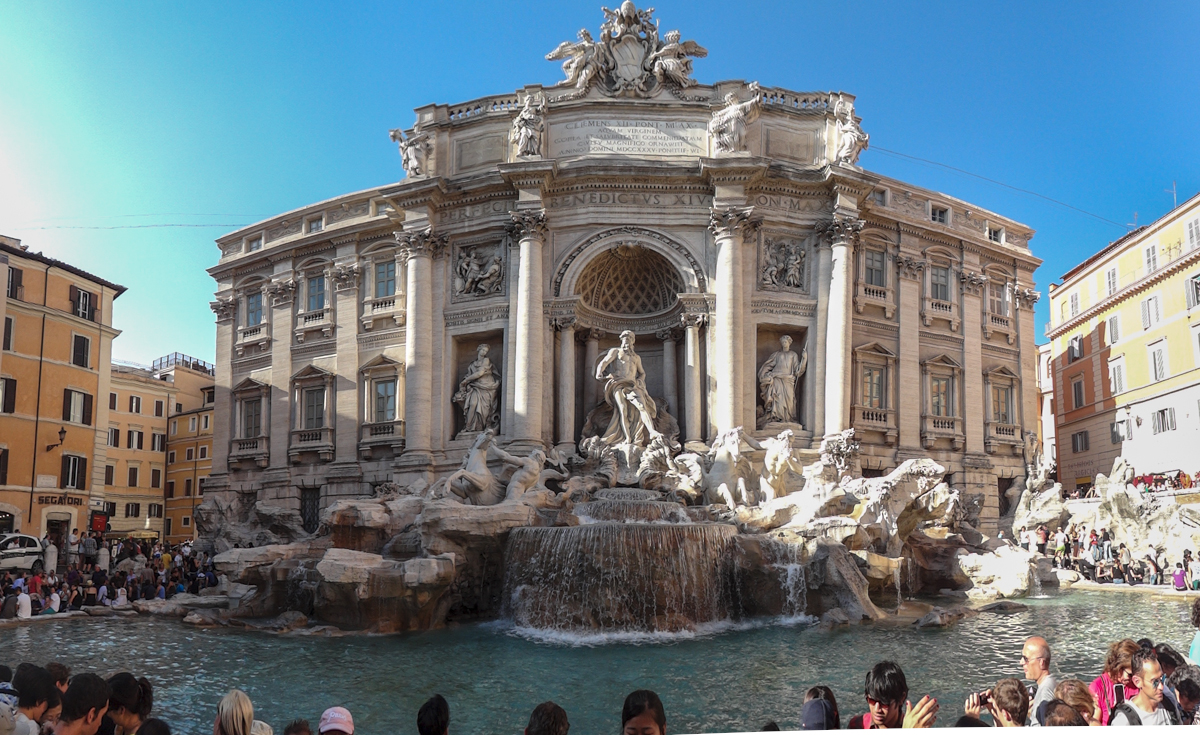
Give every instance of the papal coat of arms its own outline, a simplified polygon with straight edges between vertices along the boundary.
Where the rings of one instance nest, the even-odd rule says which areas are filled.
[[[647,97],[664,85],[681,89],[693,86],[691,57],[705,57],[708,51],[692,41],[681,41],[679,31],[669,31],[664,38],[660,38],[657,25],[652,19],[653,9],[638,10],[630,0],[625,0],[617,10],[603,9],[605,20],[601,25],[599,39],[595,41],[586,29],[580,30],[576,42],[565,41],[547,56],[547,60],[562,60],[566,79],[557,86],[573,87],[575,91],[557,99],[568,99],[583,96],[593,85],[607,96]]]

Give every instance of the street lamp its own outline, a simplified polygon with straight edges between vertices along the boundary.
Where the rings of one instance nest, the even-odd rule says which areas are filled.
[[[46,450],[48,452],[57,447],[61,446],[65,440],[66,432],[67,434],[65,427],[60,427],[58,434],[58,438],[59,440],[57,444],[47,445]]]

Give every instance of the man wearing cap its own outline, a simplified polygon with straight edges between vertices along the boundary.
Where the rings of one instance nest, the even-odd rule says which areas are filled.
[[[352,715],[345,707],[330,707],[321,716],[318,728],[318,735],[330,734],[335,735],[354,735],[354,725]]]

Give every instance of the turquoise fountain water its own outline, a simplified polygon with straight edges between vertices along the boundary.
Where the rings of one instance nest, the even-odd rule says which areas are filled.
[[[1122,637],[1149,637],[1185,650],[1193,634],[1185,602],[1134,594],[1073,593],[1030,602],[1030,610],[1009,615],[981,615],[948,630],[917,630],[909,626],[868,625],[828,631],[767,621],[713,628],[720,633],[659,636],[656,644],[572,645],[568,635],[553,643],[527,639],[505,624],[466,625],[426,633],[395,636],[353,636],[331,639],[256,634],[232,629],[199,630],[162,620],[105,620],[34,625],[0,630],[0,663],[66,661],[78,671],[90,670],[106,675],[125,669],[150,678],[156,686],[155,711],[182,734],[210,733],[217,699],[232,686],[248,691],[258,714],[278,730],[294,716],[316,721],[324,707],[349,706],[362,733],[415,732],[415,710],[431,693],[442,692],[451,704],[451,732],[460,735],[521,732],[534,705],[550,698],[567,708],[574,735],[618,732],[620,707],[626,693],[642,686],[658,691],[666,704],[670,732],[757,730],[770,719],[787,729],[798,727],[804,689],[819,682],[833,687],[845,720],[864,709],[862,689],[864,673],[875,662],[889,657],[904,666],[914,695],[932,693],[943,704],[938,724],[950,724],[959,716],[965,695],[1019,672],[1020,643],[1030,634],[1046,635],[1054,648],[1054,670],[1091,679],[1099,672],[1107,642]]]

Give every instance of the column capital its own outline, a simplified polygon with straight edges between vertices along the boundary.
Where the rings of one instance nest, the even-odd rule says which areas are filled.
[[[753,213],[753,207],[740,207],[712,208],[710,212],[710,220],[709,229],[717,239],[734,237],[740,230],[744,241],[750,241],[757,233],[762,221],[752,217]]]
[[[987,283],[987,278],[981,274],[972,271],[962,270],[959,275],[961,293],[978,296],[981,292],[982,287]]]
[[[236,311],[236,300],[231,297],[218,297],[217,300],[210,302],[210,307],[215,314],[217,323],[229,322],[234,318]]]
[[[354,262],[335,265],[331,271],[331,278],[335,285],[336,291],[347,291],[357,289],[358,285],[358,278],[362,270],[361,264]]]
[[[685,312],[680,315],[680,319],[681,325],[685,328],[699,328],[705,326],[708,321],[708,314],[697,312]]]
[[[560,316],[554,317],[549,320],[549,325],[556,331],[574,330],[577,322],[576,316]]]
[[[1021,289],[1015,282],[1012,285],[1012,296],[1014,303],[1018,309],[1026,309],[1032,311],[1035,305],[1040,298],[1040,293],[1034,289],[1028,288]]]
[[[532,209],[528,210],[518,210],[510,211],[511,223],[508,228],[510,232],[516,239],[534,238],[544,241],[546,234],[546,218],[544,209]]]
[[[598,328],[592,328],[586,331],[588,340],[594,340],[598,341],[606,336],[606,331]]]
[[[428,257],[435,258],[439,257],[444,253],[448,240],[446,236],[433,234],[430,226],[423,229],[408,231],[400,230],[393,232],[401,255],[405,260],[417,257]]]
[[[659,339],[665,342],[677,342],[682,335],[680,328],[668,328],[656,331],[655,336]]]
[[[925,260],[908,255],[897,255],[895,258],[901,276],[907,279],[914,280],[919,280],[922,276],[927,265]]]
[[[843,215],[834,215],[833,219],[817,225],[816,230],[827,238],[833,245],[848,244],[856,240],[865,223],[864,219]]]
[[[273,281],[266,287],[266,292],[270,295],[272,305],[276,307],[284,306],[292,303],[295,297],[299,285],[296,280],[290,277],[285,277],[280,279]]]

